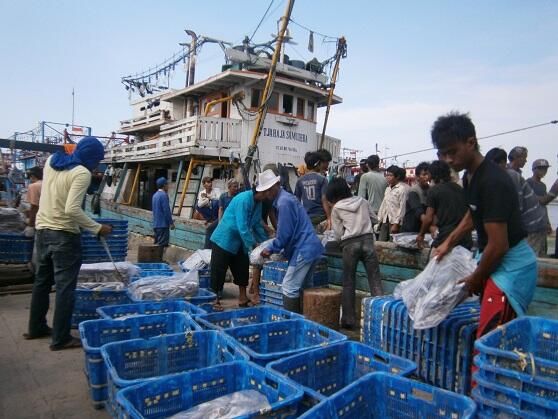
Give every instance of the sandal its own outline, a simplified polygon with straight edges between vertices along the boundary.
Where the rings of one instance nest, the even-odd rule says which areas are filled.
[[[224,309],[220,302],[216,302],[218,303],[212,304],[213,313],[214,312],[220,312],[224,311]]]
[[[79,348],[83,347],[80,339],[72,336],[70,340],[67,343],[59,345],[50,345],[50,350],[53,351],[58,351],[68,349]]]
[[[250,300],[248,300],[242,303],[239,302],[238,307],[241,308],[248,308],[253,307],[257,304],[255,304]]]

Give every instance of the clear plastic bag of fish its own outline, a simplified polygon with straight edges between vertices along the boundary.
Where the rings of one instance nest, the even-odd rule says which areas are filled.
[[[174,276],[154,276],[143,278],[132,283],[128,289],[132,297],[137,300],[154,300],[175,299],[195,296],[198,294],[199,286],[199,280],[198,271],[194,270],[186,273],[181,273]]]
[[[189,271],[198,270],[203,269],[210,265],[211,257],[211,249],[201,249],[196,251],[188,258],[183,262],[182,262],[181,266],[184,270]]]
[[[0,208],[0,232],[7,233],[23,233],[26,227],[25,219],[19,210],[15,208]]]
[[[274,239],[268,239],[261,243],[252,250],[249,257],[250,259],[250,264],[258,266],[263,266],[265,261],[265,257],[261,256],[261,252],[269,246]]]
[[[81,290],[104,291],[117,291],[125,289],[125,284],[121,282],[113,281],[115,282],[106,282],[102,283],[98,282],[81,282],[76,285],[76,289]]]
[[[418,235],[417,233],[400,233],[396,234],[392,234],[393,242],[398,246],[403,248],[412,249],[418,249],[416,239]],[[424,238],[425,243],[430,247],[433,241],[433,239],[430,234],[426,234]]]
[[[116,280],[121,281],[130,282],[131,278],[138,276],[140,271],[138,267],[129,262],[115,262],[115,264],[109,262],[103,262],[105,263],[83,264],[81,267],[78,277],[78,282],[112,282]],[[118,272],[115,271],[115,266]]]
[[[465,289],[464,284],[458,284],[458,281],[465,278],[473,273],[477,265],[470,251],[461,246],[457,246],[439,262],[436,258],[431,259],[423,271],[415,278],[399,283],[396,287],[393,294],[396,299],[402,299],[414,324],[414,329],[425,329],[435,327],[441,323],[458,304],[468,297],[468,293]]]
[[[272,408],[265,395],[255,390],[242,390],[205,402],[171,416],[167,419],[197,419],[201,418],[208,419],[230,419],[258,412],[264,413]]]

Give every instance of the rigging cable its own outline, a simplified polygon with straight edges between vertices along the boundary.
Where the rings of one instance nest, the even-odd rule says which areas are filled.
[[[264,14],[260,20],[257,26],[253,32],[250,38],[250,43],[263,22],[267,15],[275,0],[271,0],[271,1],[266,10]]]
[[[525,127],[503,132],[489,135],[482,137],[477,137],[477,140],[487,139],[512,133],[523,131],[540,127],[553,124],[558,124],[558,120],[552,120],[552,121]],[[382,160],[386,160],[409,155],[416,154],[428,151],[435,150],[434,146],[429,148],[423,149],[405,153],[398,154],[391,156],[382,158]]]
[[[311,29],[295,21],[294,21],[291,17],[290,22],[309,32],[311,32],[324,38],[325,39],[336,40],[339,38],[327,35]]]

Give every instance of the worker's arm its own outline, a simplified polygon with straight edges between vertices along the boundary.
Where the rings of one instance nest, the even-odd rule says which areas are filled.
[[[166,193],[161,201],[162,206],[163,206],[162,210],[166,221],[169,226],[173,229],[174,229],[174,223],[170,209],[170,202],[167,194]]]
[[[338,212],[334,208],[331,213],[331,226],[335,236],[336,241],[337,240],[341,240],[344,231],[342,219],[339,216]]]
[[[296,209],[294,205],[285,204],[281,206],[280,210],[281,216],[278,221],[275,239],[271,243],[266,250],[272,253],[279,253],[291,239],[294,231],[294,221],[297,217]]]
[[[245,252],[248,253],[254,248],[255,242],[249,222],[250,216],[253,210],[254,205],[251,197],[242,197],[242,199],[238,206],[234,207],[235,212],[234,217],[235,215],[236,225],[242,240]]]
[[[357,194],[361,197],[367,200],[368,200],[367,191],[367,182],[366,177],[361,176],[360,179],[359,186]]]
[[[219,206],[218,213],[218,221],[221,221],[224,211],[223,212],[223,207],[221,206]]]
[[[507,223],[488,222],[483,225],[486,232],[488,240],[479,263],[473,274],[459,281],[459,283],[464,283],[471,294],[477,294],[481,292],[486,282],[490,276],[497,268],[505,254],[509,249],[507,229]]]
[[[39,208],[37,205],[31,204],[28,212],[29,224],[30,227],[35,227],[36,216]]]
[[[80,227],[87,230],[96,235],[101,231],[101,224],[95,222],[85,214],[81,206],[91,179],[91,174],[84,167],[84,170],[78,170],[74,171],[69,192],[68,193],[65,208],[65,214],[72,218]]]
[[[424,236],[429,230],[434,220],[435,212],[434,207],[427,207],[425,214],[422,218],[421,227],[416,239],[417,244],[419,248],[425,247]]]
[[[465,235],[473,230],[474,226],[472,216],[469,209],[462,219],[459,224],[446,239],[441,245],[434,249],[432,254],[440,260],[456,246],[461,240]]]
[[[554,183],[549,191],[546,195],[539,197],[539,201],[541,205],[546,205],[553,201],[558,195],[558,178]]]

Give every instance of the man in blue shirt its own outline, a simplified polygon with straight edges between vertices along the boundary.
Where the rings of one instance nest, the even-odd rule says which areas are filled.
[[[168,186],[167,179],[163,177],[157,179],[156,183],[159,190],[153,195],[152,200],[153,223],[154,235],[154,241],[157,245],[166,247],[169,245],[170,233],[170,229],[174,230],[175,226],[171,214],[168,193]]]
[[[325,200],[325,192],[327,185],[327,179],[320,172],[322,162],[319,155],[315,152],[307,152],[304,158],[308,172],[297,180],[294,194],[301,202],[311,220],[313,226],[317,226],[328,217],[329,209]]]
[[[314,230],[310,220],[305,210],[295,196],[282,189],[277,178],[271,170],[262,172],[259,176],[259,183],[256,190],[267,190],[267,199],[272,200],[277,213],[278,221],[276,236],[268,248],[262,251],[262,256],[267,257],[274,253],[282,252],[289,261],[289,265],[282,283],[283,303],[285,309],[298,313],[302,313],[301,306],[300,291],[306,279],[312,276],[316,262],[322,256],[324,249]]]

